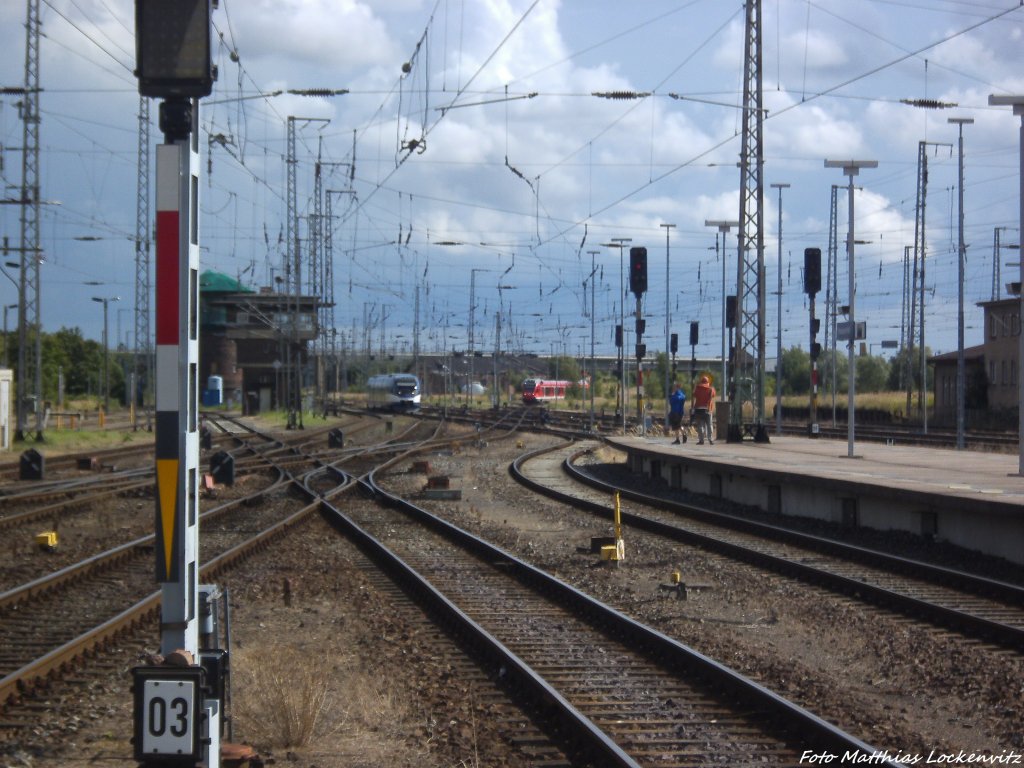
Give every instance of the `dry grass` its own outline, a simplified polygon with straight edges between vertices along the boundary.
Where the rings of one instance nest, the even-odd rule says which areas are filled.
[[[379,671],[370,669],[358,658],[341,659],[333,658],[329,662],[317,653],[286,646],[268,648],[236,650],[232,655],[234,715],[237,735],[265,752],[285,749],[310,759],[344,761],[332,764],[351,766],[429,766],[429,747],[435,719],[416,714],[409,708],[410,700]]]
[[[329,709],[329,681],[311,661],[312,657],[286,645],[254,652],[240,651],[233,654],[234,718],[239,727],[249,734],[258,735],[254,740],[276,747],[299,747],[308,745],[316,733],[322,717]]]

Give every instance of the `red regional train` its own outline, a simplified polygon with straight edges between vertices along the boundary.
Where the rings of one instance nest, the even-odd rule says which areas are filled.
[[[565,399],[567,389],[574,384],[566,380],[554,380],[534,379],[530,378],[523,381],[522,386],[522,401],[527,404]]]

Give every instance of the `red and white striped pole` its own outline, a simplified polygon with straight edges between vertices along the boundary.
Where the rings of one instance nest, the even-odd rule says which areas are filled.
[[[199,158],[195,125],[198,102],[192,102],[193,131],[184,139],[156,146],[156,400],[155,441],[157,490],[156,529],[156,580],[162,584],[161,651],[164,655],[183,648],[198,657],[198,462],[199,454],[198,417],[198,198]]]

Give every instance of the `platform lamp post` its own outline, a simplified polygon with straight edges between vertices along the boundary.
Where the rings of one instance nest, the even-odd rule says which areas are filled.
[[[119,302],[119,297],[116,296],[107,298],[97,297],[92,297],[92,301],[102,304],[103,308],[103,332],[102,336],[103,356],[103,408],[104,414],[109,414],[109,393],[110,389],[109,380],[109,367],[108,306],[110,302]]]
[[[948,118],[947,123],[958,125],[958,284],[958,341],[956,391],[957,405],[957,431],[956,444],[957,450],[963,450],[965,446],[965,363],[964,341],[965,331],[964,300],[964,290],[966,247],[964,240],[964,157],[963,126],[974,123],[974,118]]]
[[[790,183],[773,183],[769,186],[778,190],[778,271],[777,294],[777,352],[775,373],[776,395],[776,436],[782,436],[782,401],[781,376],[783,367],[782,360],[782,255],[782,190],[790,187]]]
[[[199,421],[198,417],[200,201],[199,100],[211,93],[216,74],[212,61],[212,0],[135,0],[136,73],[140,96],[159,99],[159,126],[165,141],[156,146],[155,374],[155,577],[161,586],[160,649],[164,662],[132,669],[134,700],[134,758],[145,766],[187,765],[220,768],[221,731],[228,664],[227,652],[219,649],[217,608],[222,594],[214,585],[199,585]]]
[[[724,402],[728,400],[727,376],[728,372],[727,340],[727,297],[726,278],[727,280],[725,238],[731,228],[738,227],[740,223],[738,220],[705,220],[705,226],[714,227],[723,235],[722,270],[722,323],[721,328],[722,366],[722,375],[720,396]],[[716,256],[717,254],[717,238],[716,240]]]
[[[625,372],[626,358],[624,342],[625,338],[624,310],[625,292],[623,257],[623,248],[632,242],[632,238],[611,238],[609,243],[601,244],[606,247],[618,248],[620,257],[620,288],[619,295],[620,317],[620,327],[624,345],[619,347],[620,377],[621,416],[622,431],[624,436],[626,431],[626,376]]]
[[[854,458],[855,424],[855,386],[856,372],[854,351],[856,338],[854,253],[855,249],[854,189],[853,178],[858,175],[861,168],[877,168],[878,162],[874,160],[826,160],[823,166],[827,168],[840,168],[848,178],[848,231],[847,235],[849,308],[848,373],[848,458]]]
[[[1014,115],[1020,116],[1019,143],[1019,229],[1024,234],[1024,94],[1017,95],[990,95],[987,102],[992,106],[1012,106]],[[1024,372],[1018,376],[1018,402],[1019,418],[1018,422],[1019,450],[1018,475],[1024,476]],[[1024,256],[1019,261],[1021,289],[1019,295],[1020,306],[1018,315],[1024,319]],[[1018,370],[1024,358],[1024,333],[1019,333],[1018,338]]]

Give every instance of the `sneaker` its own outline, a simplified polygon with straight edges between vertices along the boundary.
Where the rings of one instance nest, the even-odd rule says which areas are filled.
[[[697,444],[700,445],[701,445],[705,442],[703,440],[699,440]]]
[[[709,440],[709,443],[710,445],[714,445],[714,441],[713,440]]]
[[[680,444],[680,440],[677,438],[678,439],[674,440],[672,444],[676,445]]]

